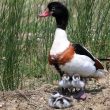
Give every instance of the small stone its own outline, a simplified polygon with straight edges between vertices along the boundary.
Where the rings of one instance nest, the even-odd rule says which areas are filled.
[[[0,102],[0,108],[2,108],[4,104],[4,102]]]

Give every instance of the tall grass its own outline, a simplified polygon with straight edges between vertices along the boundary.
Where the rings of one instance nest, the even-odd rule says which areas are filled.
[[[50,69],[52,68],[48,65],[48,56],[49,50],[52,44],[55,28],[55,21],[54,19],[50,17],[51,18],[40,19],[37,15],[41,12],[42,8],[45,8],[45,4],[47,4],[47,1],[41,0],[1,0],[0,3],[0,59],[0,89],[3,90],[13,90],[19,88],[24,88],[29,82],[28,87],[29,85],[32,87],[37,84],[39,80],[38,79],[40,78],[44,81],[54,82],[52,81],[59,78],[58,77],[55,73],[54,69]],[[72,42],[76,43],[80,43],[88,48],[96,57],[100,57],[105,58],[109,56],[110,56],[110,1],[108,0],[103,1],[97,0],[73,0],[69,1],[59,0],[62,2],[67,6],[70,12],[70,16],[69,23],[67,29],[68,37]]]
[[[81,1],[81,0],[76,1],[74,0],[73,5],[74,8],[70,9],[72,10],[71,13],[73,16],[72,18],[71,16],[69,29],[70,31],[73,26],[73,32],[70,33],[70,36],[73,41],[74,42],[78,42],[85,46],[89,48],[95,56],[101,58],[105,58],[109,56],[110,54],[110,36],[109,38],[110,32],[110,26],[109,28],[110,22],[109,23],[110,15],[110,1],[108,0],[103,1],[97,0],[85,0]],[[73,22],[76,21],[75,23]],[[74,37],[71,37],[72,36]]]
[[[0,26],[1,30],[0,34],[1,38],[0,36],[1,40],[0,38],[1,43],[2,55],[1,55],[4,61],[3,62],[3,72],[1,74],[2,81],[3,85],[3,89],[9,90],[7,89],[9,89],[13,90],[18,87],[19,83],[19,76],[20,78],[19,71],[19,58],[20,52],[18,36],[20,31],[20,24],[22,15],[22,11],[24,2],[25,1],[21,0],[18,2],[15,0],[6,1],[8,0],[2,2],[1,11],[0,22],[1,20]]]

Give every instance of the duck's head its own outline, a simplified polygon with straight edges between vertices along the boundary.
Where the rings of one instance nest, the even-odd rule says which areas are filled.
[[[44,12],[43,12],[38,16],[43,17],[52,16],[56,18],[57,27],[65,30],[68,23],[69,13],[68,12],[68,8],[67,10],[66,5],[65,7],[62,3],[58,2],[52,2],[48,4],[47,7]]]

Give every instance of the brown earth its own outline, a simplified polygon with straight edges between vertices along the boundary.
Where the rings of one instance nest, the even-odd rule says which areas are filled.
[[[42,86],[38,87],[37,86],[35,90],[20,90],[4,92],[0,92],[0,110],[54,110],[54,109],[48,106],[48,99],[51,93],[57,89],[58,89],[58,85],[56,84],[52,85],[48,84],[43,84]],[[106,78],[102,79],[101,80],[97,82],[91,81],[89,82],[86,88],[86,90],[88,97],[85,101],[78,101],[71,96],[71,97],[73,100],[73,106],[69,108],[66,108],[66,110],[110,110],[110,73]]]

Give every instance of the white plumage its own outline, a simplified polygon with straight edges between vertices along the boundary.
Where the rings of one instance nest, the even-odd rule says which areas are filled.
[[[70,43],[67,38],[67,34],[66,34],[65,30],[63,30],[59,28],[57,28],[55,32],[54,40],[50,51],[50,55],[56,55],[62,52],[67,48],[68,48],[68,47]]]
[[[76,79],[74,75],[72,77],[72,82],[71,83],[74,88],[82,89],[86,86],[85,85],[84,81],[82,81],[81,82],[80,77],[76,77]]]
[[[77,74],[76,73],[83,77],[104,77],[106,72],[107,72],[107,71],[103,69],[98,69],[97,71],[95,65],[94,67],[95,62],[89,57],[85,55],[81,55],[76,53],[73,55],[73,59],[72,57],[71,61],[68,62],[63,65],[59,65],[60,69],[66,73],[68,73],[71,77],[73,74]],[[66,31],[59,28],[57,28],[55,32],[54,40],[50,51],[50,55],[55,55],[59,54],[69,47],[70,43],[68,39],[67,40],[67,36]]]

